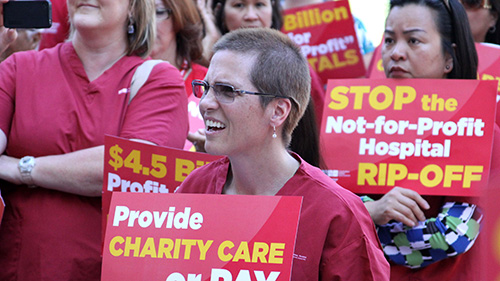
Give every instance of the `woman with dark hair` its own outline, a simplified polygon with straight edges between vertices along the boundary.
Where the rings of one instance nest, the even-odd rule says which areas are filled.
[[[231,31],[241,28],[254,28],[258,27],[269,28],[280,30],[283,23],[283,19],[280,1],[276,0],[250,0],[246,1],[238,0],[217,0],[205,2],[201,0],[198,4],[208,30],[216,30],[219,32],[207,32],[204,48],[211,49],[211,45],[218,40],[217,36],[223,35]],[[317,167],[321,166],[322,162],[319,150],[319,125],[321,121],[324,101],[324,91],[318,76],[310,66],[309,68],[311,79],[311,99],[308,105],[305,113],[293,135],[292,141],[290,145],[290,149],[298,154],[307,162]]]
[[[232,30],[239,28],[237,27],[238,23],[229,23],[229,26],[227,26],[227,19],[225,15],[225,7],[227,0],[214,0],[212,7],[215,13],[216,24],[222,34],[224,34]],[[280,30],[282,26],[283,22],[282,10],[281,6],[280,1],[276,0],[271,0],[269,6],[271,9],[271,24],[270,28]],[[237,7],[242,4],[240,0],[233,4],[230,0],[229,1],[230,5]],[[252,25],[242,26],[243,27],[257,27]],[[262,8],[264,5],[260,4]],[[237,24],[235,26],[230,24]],[[265,27],[264,25],[260,27]]]
[[[479,280],[477,265],[473,263],[478,246],[473,246],[478,234],[482,215],[473,203],[475,198],[432,196],[421,196],[415,191],[400,187],[395,187],[376,201],[364,196],[365,205],[378,228],[378,234],[387,257],[391,262],[391,280]],[[457,0],[390,0],[390,13],[387,18],[382,51],[382,59],[385,73],[388,78],[464,79],[476,79],[477,67],[477,55],[464,8]],[[467,225],[469,231],[464,231],[460,225]],[[492,167],[497,165],[493,156]],[[405,244],[408,239],[413,243]],[[403,248],[401,243],[409,246]],[[495,134],[497,140],[498,129]]]
[[[178,69],[184,81],[187,96],[189,97],[192,93],[191,88],[191,82],[195,79],[202,79],[206,76],[207,69],[204,65],[208,64],[203,55],[202,39],[204,34],[203,29],[203,23],[196,4],[193,0],[155,0],[156,18],[157,34],[154,46],[151,54],[152,58],[168,61]],[[190,124],[190,129],[194,131],[188,133],[188,140],[192,141],[196,150],[203,151],[196,142],[196,136],[204,133],[203,129],[199,129],[195,124]],[[198,107],[187,106],[189,110],[194,110],[198,111]],[[185,147],[186,150],[192,146]]]
[[[267,0],[263,2],[256,1],[246,2],[230,0],[229,2],[226,0],[197,0],[197,4],[205,24],[205,37],[203,38],[204,52],[205,58],[210,59],[212,47],[219,38],[226,33],[236,28],[241,24],[237,24],[238,26],[229,28],[226,24],[225,11],[226,3],[235,7],[244,8],[244,6],[255,6],[257,12],[255,17],[246,18],[250,20],[252,27],[268,27],[279,30],[281,29],[283,22],[282,9],[280,1],[272,0]]]
[[[499,18],[500,4],[500,0],[460,0],[465,9],[467,14],[471,29],[472,34],[475,42],[483,42],[496,44],[500,44],[500,23]]]
[[[431,18],[435,28],[439,35],[441,50],[447,61],[441,78],[440,70],[435,70],[439,73],[428,74],[412,73],[403,76],[406,78],[438,78],[461,79],[477,79],[477,66],[478,62],[476,50],[468,22],[466,13],[462,6],[455,0],[435,0],[431,1],[415,0],[391,0],[390,5],[390,12],[387,20],[391,20],[391,12],[396,8],[395,14],[409,4],[428,7],[433,13]],[[389,53],[392,51],[393,41],[390,35],[394,32],[386,29],[382,51],[384,67],[398,60],[391,57],[394,53]],[[390,69],[384,68],[387,78],[396,78]],[[428,65],[426,65],[419,61],[423,69],[434,70]],[[431,75],[435,75],[435,77],[428,77]],[[424,54],[428,50],[423,50]],[[410,18],[405,21],[413,20]]]
[[[208,69],[201,64],[208,64],[203,58],[203,47],[201,41],[203,37],[203,24],[195,2],[191,0],[155,0],[157,34],[151,56],[155,59],[161,59],[167,61],[179,69],[184,80],[186,89],[187,96],[191,95],[191,81],[194,79],[203,79]]]

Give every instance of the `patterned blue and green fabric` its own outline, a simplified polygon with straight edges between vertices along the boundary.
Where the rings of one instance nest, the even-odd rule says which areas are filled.
[[[441,213],[435,218],[430,218],[414,227],[408,227],[399,222],[393,222],[383,225],[377,225],[378,235],[385,254],[387,258],[397,264],[413,268],[420,268],[448,257],[452,257],[468,251],[474,243],[480,231],[480,226],[483,216],[476,205],[466,203],[448,202],[443,205]]]

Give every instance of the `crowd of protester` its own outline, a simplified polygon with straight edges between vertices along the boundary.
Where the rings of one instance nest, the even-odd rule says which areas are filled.
[[[323,165],[319,142],[319,133],[326,93],[319,77],[290,38],[279,31],[283,24],[283,9],[321,3],[325,0],[100,0],[90,3],[73,0],[52,1],[54,26],[47,30],[4,28],[2,6],[10,0],[0,0],[0,190],[6,206],[0,226],[0,280],[101,280],[101,198],[105,134],[113,135],[136,141],[182,149],[186,140],[193,142],[197,151],[226,156],[194,171],[181,185],[178,192],[193,193],[303,196],[295,253],[309,258],[302,260],[295,259],[292,268],[292,280],[342,280],[479,280],[479,231],[465,233],[445,222],[453,220],[480,229],[482,215],[476,198],[420,195],[408,186],[395,186],[386,194],[377,195],[355,194],[337,184],[320,170]],[[397,79],[477,79],[478,57],[474,42],[500,43],[499,16],[500,0],[390,0],[381,50],[386,77]],[[130,83],[136,69],[149,59],[164,60],[155,66],[135,97],[130,101]],[[203,129],[189,131],[187,100],[192,94],[200,99],[199,110],[208,125]],[[489,186],[496,185],[500,131],[495,123]],[[418,247],[399,251],[397,240],[415,233],[426,233]],[[453,249],[439,255],[429,250],[430,236],[443,235],[438,249]],[[371,58],[372,44],[360,41],[361,52]],[[445,234],[467,242],[457,245],[445,239]],[[364,27],[360,19],[355,20],[359,40]]]

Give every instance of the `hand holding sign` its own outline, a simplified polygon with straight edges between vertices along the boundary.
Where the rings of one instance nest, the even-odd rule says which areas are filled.
[[[102,280],[165,280],[169,281],[192,280],[252,280],[283,281],[290,280],[293,252],[302,198],[294,196],[228,196],[197,194],[173,194],[121,193],[114,193],[111,205],[104,246]]]
[[[376,201],[365,202],[365,205],[376,225],[383,225],[392,220],[400,221],[411,227],[415,226],[420,221],[425,221],[425,216],[422,209],[429,209],[429,204],[416,192],[410,189],[399,187],[395,187],[380,199]]]
[[[467,196],[480,194],[480,187],[487,185],[491,154],[496,86],[495,82],[471,80],[412,80],[408,79],[354,80],[337,80],[329,80],[320,136],[325,162],[327,167],[326,174],[335,179],[342,185],[354,192],[365,194],[379,194],[388,192],[395,186],[403,186],[414,190],[423,195],[450,195]],[[408,220],[413,220],[413,216],[407,216]]]

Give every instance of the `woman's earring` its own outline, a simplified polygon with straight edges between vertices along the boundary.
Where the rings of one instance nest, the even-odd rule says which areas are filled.
[[[489,34],[490,33],[495,33],[496,31],[496,26],[494,25],[492,26],[488,29]]]
[[[274,132],[272,136],[273,138],[277,138],[276,130],[275,126],[273,126]]]
[[[450,69],[450,65],[446,65],[445,67],[448,71]]]
[[[129,18],[129,23],[127,29],[127,33],[131,35],[135,33],[135,30],[132,18]]]

